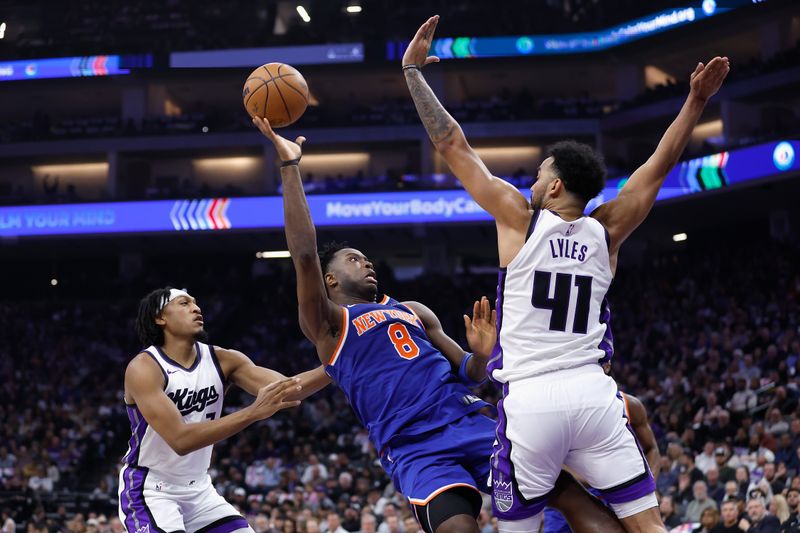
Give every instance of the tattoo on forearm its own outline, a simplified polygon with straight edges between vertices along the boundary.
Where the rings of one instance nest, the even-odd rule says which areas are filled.
[[[457,123],[444,108],[422,76],[420,71],[416,69],[407,69],[405,73],[407,84],[421,120],[432,142],[437,143],[447,140],[453,133],[457,127]]]

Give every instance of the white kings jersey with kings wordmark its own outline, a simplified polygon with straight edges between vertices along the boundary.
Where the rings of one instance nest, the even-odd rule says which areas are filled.
[[[195,423],[218,419],[222,414],[224,387],[224,376],[212,346],[197,342],[196,349],[197,356],[193,365],[187,369],[174,361],[155,345],[144,350],[160,367],[166,383],[164,391],[180,412],[185,423]],[[147,422],[136,405],[126,405],[132,431],[127,454],[123,457],[123,462],[131,466],[145,467],[156,471],[179,476],[205,475],[210,465],[212,446],[208,446],[182,456],[178,455],[167,443]]]
[[[527,378],[548,372],[609,361],[613,353],[613,339],[610,328],[610,309],[605,297],[613,278],[609,260],[608,234],[600,222],[588,216],[568,222],[549,210],[536,210],[533,214],[527,239],[521,250],[505,269],[500,270],[497,305],[498,317],[498,340],[488,366],[492,379],[500,383]]]

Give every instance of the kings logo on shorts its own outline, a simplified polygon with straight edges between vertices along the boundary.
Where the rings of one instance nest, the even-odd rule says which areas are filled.
[[[493,480],[493,491],[494,503],[499,511],[506,512],[510,510],[513,505],[513,494],[511,481],[504,481],[502,478]]]

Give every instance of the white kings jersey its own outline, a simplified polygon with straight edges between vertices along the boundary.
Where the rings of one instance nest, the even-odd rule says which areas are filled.
[[[518,254],[499,275],[497,309],[498,340],[488,366],[492,379],[501,384],[550,372],[590,364],[603,363],[611,358],[613,351],[613,339],[609,325],[610,309],[605,297],[613,278],[609,260],[608,234],[600,222],[588,216],[567,222],[549,210],[535,210],[526,242]]]
[[[224,376],[212,346],[197,342],[196,347],[197,358],[191,368],[185,368],[174,361],[157,347],[151,346],[145,350],[159,365],[163,374],[166,384],[164,391],[180,412],[185,423],[205,422],[219,418],[222,414],[224,386]],[[160,472],[178,476],[201,476],[206,474],[210,464],[212,449],[211,445],[182,456],[178,455],[167,443],[147,422],[136,405],[126,405],[132,431],[128,451],[122,461],[131,466],[145,467]]]

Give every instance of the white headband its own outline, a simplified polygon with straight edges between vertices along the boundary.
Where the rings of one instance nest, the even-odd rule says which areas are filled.
[[[184,296],[192,298],[185,289],[177,289],[173,288],[169,290],[169,294],[164,296],[159,309],[159,313],[172,301],[180,296]]]

